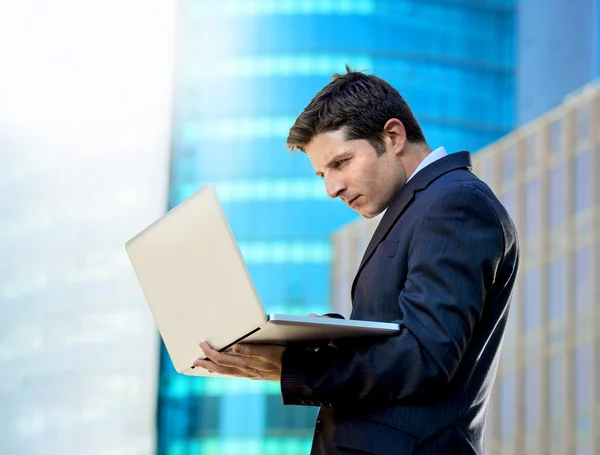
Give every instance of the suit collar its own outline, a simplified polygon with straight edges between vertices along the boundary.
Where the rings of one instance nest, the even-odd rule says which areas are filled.
[[[413,173],[408,179],[407,182],[409,181],[423,169],[432,163],[448,155],[444,147],[439,147],[428,154],[421,162],[417,167]]]
[[[399,190],[392,200],[375,231],[370,241],[362,260],[358,271],[357,276],[371,256],[378,245],[386,236],[402,213],[414,198],[414,193],[422,190],[442,175],[453,170],[467,168],[472,169],[471,156],[469,152],[459,152],[450,154],[431,163],[422,169],[416,174],[403,186]]]

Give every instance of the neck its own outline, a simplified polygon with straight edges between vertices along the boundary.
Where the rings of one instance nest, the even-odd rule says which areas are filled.
[[[412,143],[407,143],[402,153],[404,167],[407,179],[412,175],[422,161],[430,154],[432,150],[427,144],[419,143],[418,144]]]

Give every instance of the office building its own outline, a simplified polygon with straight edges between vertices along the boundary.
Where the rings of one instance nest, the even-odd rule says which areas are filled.
[[[492,402],[488,430],[491,454],[594,454],[600,450],[596,428],[598,424],[598,338],[597,305],[599,296],[596,280],[600,257],[598,219],[600,203],[600,190],[597,177],[600,173],[600,136],[596,127],[600,122],[600,88],[596,85],[591,85],[572,95],[560,106],[479,153],[474,162],[475,172],[488,182],[511,212],[519,230],[522,252],[522,264],[513,299],[513,304]]]

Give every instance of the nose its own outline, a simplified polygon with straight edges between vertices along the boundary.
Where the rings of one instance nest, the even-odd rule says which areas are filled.
[[[327,193],[330,198],[334,198],[339,197],[342,192],[346,190],[346,186],[340,178],[331,175],[329,176],[325,175],[325,182]]]

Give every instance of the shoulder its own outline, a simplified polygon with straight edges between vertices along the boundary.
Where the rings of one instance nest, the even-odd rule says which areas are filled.
[[[501,204],[488,186],[483,182],[479,180],[472,180],[460,179],[462,180],[440,181],[438,185],[433,185],[424,191],[427,193],[426,199],[429,206],[429,210],[437,208],[461,207],[467,205],[475,206],[479,209],[492,213],[497,213]]]
[[[469,172],[470,175],[464,175],[459,178],[455,178],[443,180],[425,191],[432,190],[426,199],[423,216],[418,224],[416,229],[430,223],[454,223],[458,226],[462,226],[472,233],[474,229],[488,228],[498,232],[504,237],[507,244],[514,244],[517,240],[517,234],[515,225],[509,213],[488,185]]]
[[[477,228],[489,227],[500,230],[505,232],[505,225],[510,224],[502,221],[509,216],[500,202],[488,186],[476,177],[472,179],[465,178],[439,182],[424,191],[420,209],[421,213],[417,228],[433,224],[439,224],[447,226],[451,224],[458,228],[470,231]]]
[[[502,204],[488,185],[477,177],[470,171],[465,169],[461,169],[444,174],[434,181],[426,188],[423,191],[422,199],[430,206],[460,206],[466,204],[473,204],[482,210],[492,213],[501,218],[507,214]]]

